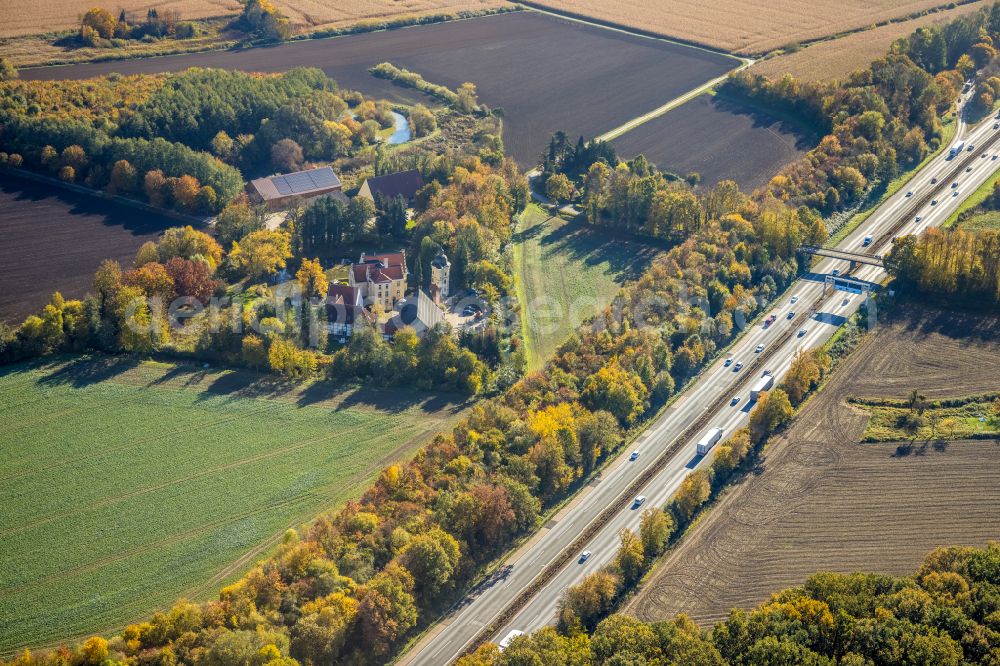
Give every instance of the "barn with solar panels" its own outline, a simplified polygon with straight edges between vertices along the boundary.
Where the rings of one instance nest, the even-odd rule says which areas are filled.
[[[256,179],[250,182],[247,190],[253,202],[260,204],[265,204],[272,210],[281,210],[288,207],[293,201],[336,193],[342,193],[342,183],[331,167],[327,166],[308,170]]]

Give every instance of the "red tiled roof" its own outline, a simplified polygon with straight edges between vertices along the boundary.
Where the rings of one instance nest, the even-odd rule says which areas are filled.
[[[341,284],[333,284],[329,286],[328,302],[335,303],[356,304],[359,300],[359,288]]]
[[[404,266],[404,258],[402,253],[385,253],[387,254],[364,255],[364,259],[366,262],[371,261],[380,261],[385,267],[400,266]]]

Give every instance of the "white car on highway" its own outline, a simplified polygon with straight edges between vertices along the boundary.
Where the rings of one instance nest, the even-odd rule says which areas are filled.
[[[740,401],[742,397],[738,395],[731,398],[730,405],[733,406],[737,405]]]
[[[631,453],[631,454],[629,458],[630,461],[634,461],[637,460],[640,454],[641,453],[637,450],[636,450]]]
[[[765,344],[759,344],[755,349],[755,353],[759,353],[763,352],[765,348]]]
[[[588,550],[586,550],[581,553],[581,555],[578,562],[582,564],[587,561],[590,557],[592,553]]]
[[[643,495],[638,495],[634,500],[633,504],[633,508],[637,508],[643,504],[647,498]]]

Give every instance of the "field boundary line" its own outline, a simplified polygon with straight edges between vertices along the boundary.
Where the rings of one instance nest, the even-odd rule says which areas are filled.
[[[594,141],[610,141],[646,123],[667,113],[677,107],[705,93],[726,79],[733,73],[740,71],[752,65],[754,61],[749,61],[738,67],[708,81],[699,86],[668,101],[662,105],[645,114],[636,117],[596,137]]]

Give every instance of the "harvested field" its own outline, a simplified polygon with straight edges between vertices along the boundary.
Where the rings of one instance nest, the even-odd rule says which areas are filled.
[[[539,368],[576,329],[583,322],[608,304],[626,280],[638,277],[648,266],[659,250],[631,239],[618,237],[606,229],[596,230],[586,225],[550,216],[540,207],[533,204],[523,214],[514,238],[514,257],[519,299],[526,318],[526,354],[530,371]]]
[[[852,33],[839,38],[821,41],[795,52],[762,61],[754,65],[751,71],[773,78],[778,78],[787,72],[802,80],[818,80],[843,79],[857,69],[863,68],[887,53],[894,40],[911,35],[916,29],[952,20],[991,5],[984,0],[933,13],[914,19],[889,24],[868,30]]]
[[[528,4],[728,51],[746,55],[761,54],[789,44],[818,39],[826,36],[873,25],[945,5],[938,0],[782,0],[778,2],[763,0],[719,0],[708,7],[698,0],[618,0],[612,3],[601,0],[531,0]]]
[[[0,409],[6,417],[0,428],[0,505],[0,539],[4,545],[0,585],[0,655],[94,633],[106,633],[170,605],[182,597],[199,600],[216,596],[221,585],[245,573],[287,530],[361,493],[383,466],[410,456],[425,437],[441,430],[462,412],[462,404],[412,391],[354,389],[325,383],[292,385],[251,373],[126,359],[79,357],[9,366],[0,373]]]
[[[402,2],[395,0],[350,0],[346,2],[329,3],[318,0],[275,0],[274,4],[289,18],[295,29],[338,26],[394,17],[482,10],[507,4],[502,0],[409,0]],[[5,5],[5,20],[0,30],[0,37],[49,32],[74,28],[79,25],[79,17],[96,4],[89,0],[52,0],[48,2],[25,0],[9,0]],[[179,11],[182,19],[194,19],[234,14],[241,10],[240,3],[234,0],[120,0],[115,3],[97,4],[117,13],[118,9],[124,8],[126,12],[144,16],[148,9]]]
[[[625,611],[647,620],[667,618],[684,611],[705,627],[727,615],[731,607],[753,607],[780,589],[801,584],[810,573],[863,571],[907,575],[916,569],[928,550],[947,544],[981,545],[1000,536],[1000,441],[917,442],[911,449],[893,444],[859,444],[868,415],[845,404],[849,396],[905,397],[913,388],[932,399],[997,390],[996,368],[1000,366],[999,318],[918,309],[908,304],[911,313],[902,313],[867,339],[835,371],[828,385],[808,403],[786,434],[767,448],[759,468],[728,492],[659,567]]]
[[[358,89],[367,95],[401,101],[429,101],[424,95],[369,75],[367,69],[383,60],[417,72],[429,81],[455,89],[466,80],[477,84],[482,102],[504,110],[504,136],[507,149],[523,165],[534,165],[553,131],[561,129],[572,135],[596,136],[653,109],[732,68],[737,63],[729,57],[564,20],[533,12],[520,12],[384,32],[288,43],[268,48],[193,54],[143,60],[96,63],[22,71],[23,78],[85,78],[113,72],[144,73],[182,70],[192,66],[217,67],[255,71],[282,71],[298,66],[318,66],[345,87]]]
[[[613,140],[612,143],[621,157],[630,158],[642,154],[661,169],[683,175],[692,171],[700,173],[704,184],[710,186],[724,179],[733,179],[746,191],[765,184],[781,167],[802,156],[817,143],[818,138],[788,123],[728,100],[709,95],[701,95],[664,115],[647,122]]]
[[[90,288],[94,272],[102,260],[109,258],[130,263],[139,246],[145,241],[155,239],[164,229],[180,224],[175,219],[150,213],[100,199],[9,176],[0,176],[0,233],[3,239],[0,243],[0,320],[17,323],[44,305],[56,289],[68,297],[82,297]]]

